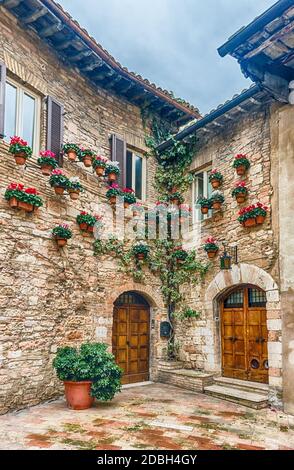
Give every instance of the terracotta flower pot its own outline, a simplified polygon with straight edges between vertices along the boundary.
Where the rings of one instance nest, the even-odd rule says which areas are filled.
[[[43,175],[48,176],[50,176],[53,168],[51,165],[42,165],[41,167],[41,171]]]
[[[212,179],[214,180],[211,180],[211,184],[214,189],[216,189],[220,187],[220,181],[216,179]]]
[[[26,154],[24,153],[14,154],[15,161],[17,165],[25,165],[26,161]]]
[[[256,219],[254,218],[250,218],[246,220],[245,219],[244,226],[247,227],[252,227],[256,225]]]
[[[236,168],[237,175],[241,176],[245,174],[246,172],[246,167],[243,165],[241,165]]]
[[[69,151],[67,154],[69,160],[72,161],[76,161],[77,157],[77,153],[74,151]]]
[[[92,157],[90,155],[86,155],[83,159],[84,166],[87,167],[91,167],[92,165]]]
[[[34,210],[34,206],[31,204],[26,202],[20,201],[18,201],[18,206],[19,208],[24,210],[26,212],[33,212]]]
[[[264,223],[266,217],[262,215],[258,215],[256,218],[256,223],[259,225]]]
[[[138,260],[142,260],[141,261],[145,259],[145,254],[143,253],[138,253],[136,256]]]
[[[63,187],[54,187],[54,192],[55,190],[56,195],[63,195],[65,190]]]
[[[208,258],[211,259],[215,258],[216,254],[217,254],[218,250],[212,250],[214,251],[210,250],[212,251],[207,251]]]
[[[116,173],[109,173],[108,176],[108,180],[109,182],[113,182],[117,180],[117,176]]]
[[[104,174],[105,171],[103,167],[98,167],[100,166],[96,167],[95,171],[96,171],[97,176],[101,177],[105,175]]]
[[[94,226],[88,226],[88,229],[87,229],[89,233],[93,233],[94,231]]]
[[[12,197],[9,201],[9,204],[11,208],[15,208],[18,207],[18,199],[17,201],[16,197]]]
[[[137,217],[141,214],[137,211],[133,211],[133,216],[135,217]]]
[[[179,199],[177,198],[173,198],[175,199],[171,199],[172,204],[177,205],[178,207],[179,203]]]
[[[63,246],[67,245],[67,239],[59,238],[61,237],[56,237],[56,242],[59,248],[60,247],[65,247]]]
[[[222,203],[218,201],[214,201],[212,204],[212,208],[215,210],[220,210],[221,208]]]
[[[92,381],[75,382],[69,381],[64,381],[65,390],[65,394],[67,405],[70,409],[77,410],[84,410],[89,408],[93,405],[94,399],[91,395],[91,389]]]
[[[85,223],[81,223],[80,225],[79,223],[80,230],[85,231],[89,230],[88,229],[88,225]]]
[[[116,203],[116,196],[112,196],[109,198],[109,202],[111,205],[115,205]]]
[[[130,204],[128,202],[124,202],[124,208],[127,209],[128,209]]]
[[[81,191],[75,190],[69,190],[69,195],[72,200],[77,200],[79,198],[80,192]]]
[[[201,208],[201,213],[204,214],[208,214],[209,208],[210,207],[204,206],[202,207]]]
[[[240,193],[236,195],[236,199],[238,204],[241,204],[245,202],[247,197],[247,195],[243,193]]]

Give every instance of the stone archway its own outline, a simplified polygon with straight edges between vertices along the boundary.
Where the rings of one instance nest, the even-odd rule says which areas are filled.
[[[210,352],[207,354],[205,366],[206,370],[213,371],[219,374],[221,370],[220,326],[220,300],[231,288],[243,285],[254,285],[265,291],[267,300],[267,317],[268,339],[269,374],[270,402],[276,406],[281,406],[282,376],[282,330],[281,309],[279,288],[273,278],[266,271],[256,266],[243,263],[239,265],[234,265],[231,271],[220,271],[211,282],[206,290],[204,305],[207,317],[207,321],[212,334]]]

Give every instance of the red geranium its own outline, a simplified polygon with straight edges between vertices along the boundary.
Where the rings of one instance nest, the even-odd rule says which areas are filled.
[[[10,183],[10,184],[7,189],[10,190],[14,190],[23,191],[24,189],[24,185],[19,183]]]
[[[131,194],[134,193],[134,190],[129,188],[124,188],[123,191],[123,193],[127,193]]]
[[[10,144],[10,145],[14,145],[18,144],[18,145],[26,147],[28,145],[27,141],[24,140],[17,136],[13,136],[15,137],[11,137]]]
[[[27,188],[26,190],[25,188],[25,193],[35,195],[39,194],[38,193],[36,189],[37,188]]]
[[[43,151],[39,153],[40,156],[44,158],[55,158],[56,156],[56,154],[48,150],[44,151]]]

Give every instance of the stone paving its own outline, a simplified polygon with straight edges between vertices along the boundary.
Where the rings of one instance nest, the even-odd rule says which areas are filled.
[[[111,403],[103,404],[97,403],[92,409],[84,411],[75,411],[67,409],[63,399],[4,415],[0,417],[0,449],[56,449],[128,450],[144,449],[175,450],[258,450],[271,449],[294,450],[294,417],[269,409],[257,411],[204,395],[192,393],[172,386],[160,384],[149,385],[124,389]]]

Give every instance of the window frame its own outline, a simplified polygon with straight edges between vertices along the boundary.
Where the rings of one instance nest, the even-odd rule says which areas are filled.
[[[22,137],[22,130],[24,114],[24,110],[23,106],[25,94],[34,99],[35,101],[34,126],[34,133],[32,147],[33,155],[38,155],[40,148],[40,142],[41,120],[41,97],[35,93],[25,86],[14,80],[9,77],[6,77],[6,84],[16,88],[16,114],[15,131],[15,135]],[[12,136],[5,136],[9,138]]]
[[[135,192],[136,184],[136,160],[134,157],[138,157],[142,159],[142,198],[140,199],[136,196],[138,201],[142,202],[146,201],[147,195],[147,160],[145,156],[139,151],[127,146],[126,151],[126,157],[129,151],[132,155],[132,172],[131,176],[132,182],[132,188]],[[127,170],[127,164],[126,166],[126,172]],[[126,174],[126,178],[127,180],[127,176]]]
[[[203,197],[208,197],[209,178],[209,174],[212,170],[212,164],[209,164],[204,167],[195,171],[193,174],[194,178],[192,184],[192,222],[193,224],[209,219],[212,215],[210,210],[208,214],[205,214],[200,218],[197,217],[198,212],[196,206],[196,202],[199,196],[198,186],[197,181],[197,175],[203,174],[203,186],[204,192]]]

